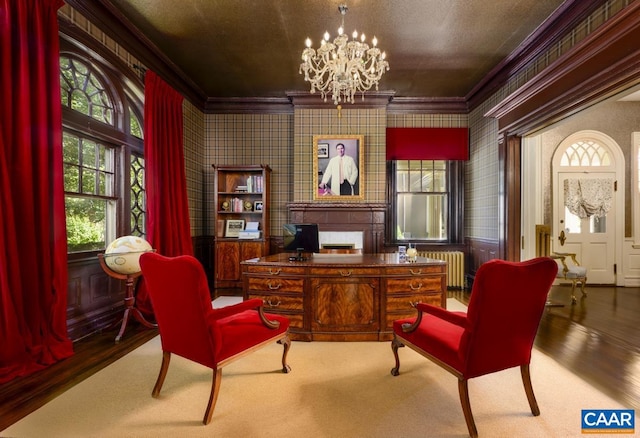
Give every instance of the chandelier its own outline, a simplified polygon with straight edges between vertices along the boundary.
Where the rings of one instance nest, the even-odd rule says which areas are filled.
[[[378,91],[378,83],[384,72],[389,70],[385,52],[381,52],[377,47],[377,39],[373,37],[371,49],[367,43],[365,35],[361,34],[359,40],[357,31],[353,32],[351,41],[344,33],[344,17],[348,9],[344,4],[337,7],[342,17],[342,23],[338,31],[338,36],[331,43],[329,33],[325,32],[321,45],[316,51],[311,47],[312,43],[310,39],[306,38],[306,47],[303,52],[299,73],[305,76],[304,80],[310,83],[310,93],[320,91],[322,98],[327,102],[327,96],[331,95],[334,104],[338,105],[342,102],[354,103],[354,97],[355,93],[361,93],[364,101],[364,92],[369,90],[374,86]]]

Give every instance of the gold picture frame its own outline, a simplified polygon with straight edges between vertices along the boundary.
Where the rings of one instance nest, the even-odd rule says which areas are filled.
[[[313,168],[314,182],[313,201],[355,201],[364,199],[364,135],[313,135]],[[342,165],[338,163],[342,153]],[[342,166],[342,176],[338,171]]]

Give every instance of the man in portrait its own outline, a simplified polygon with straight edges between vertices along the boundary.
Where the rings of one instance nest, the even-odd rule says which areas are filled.
[[[330,188],[332,195],[347,195],[352,196],[358,194],[358,188],[356,184],[358,176],[358,169],[355,160],[350,156],[345,154],[345,147],[343,143],[338,143],[336,146],[337,155],[330,160],[325,170],[319,186],[322,189]]]

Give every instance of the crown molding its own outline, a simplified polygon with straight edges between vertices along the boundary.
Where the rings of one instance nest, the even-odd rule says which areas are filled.
[[[469,111],[468,103],[464,97],[442,98],[414,97],[398,97],[392,99],[387,108],[387,112],[391,114],[404,114],[408,113],[415,114],[431,114],[435,113],[450,114],[467,114]]]
[[[379,91],[377,92],[366,92],[363,99],[361,94],[357,93],[354,97],[354,103],[341,103],[342,109],[353,109],[386,107],[395,94],[395,91]],[[321,97],[320,93],[316,93],[312,94],[307,91],[289,91],[286,93],[296,108],[304,108],[335,109],[337,105],[334,105],[333,100],[329,97],[325,100]]]
[[[637,42],[640,41],[640,2],[634,2],[578,44],[569,52],[550,65],[538,75],[518,89],[487,112],[485,116],[497,118],[500,133],[522,135],[540,129],[614,95],[640,82],[640,47]]]
[[[253,113],[268,114],[293,114],[294,108],[290,99],[286,98],[267,97],[263,98],[242,98],[238,97],[232,98],[214,98],[212,97],[207,99],[204,105],[204,112],[207,114],[249,114]]]

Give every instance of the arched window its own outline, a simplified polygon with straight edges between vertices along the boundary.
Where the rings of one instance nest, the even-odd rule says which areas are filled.
[[[61,44],[60,69],[61,101],[63,108],[63,145],[64,179],[68,249],[70,256],[102,251],[116,237],[129,234],[144,236],[145,215],[143,138],[142,121],[142,89],[122,73],[124,69],[88,52],[79,50],[75,45],[63,40]]]
[[[593,167],[600,168],[613,166],[608,148],[601,146],[597,141],[589,139],[576,141],[569,145],[562,154],[560,161],[560,168],[575,167],[582,167],[580,168]],[[581,228],[581,218],[567,206],[565,206],[565,225],[566,229],[579,233]],[[590,215],[589,220],[590,229],[594,232],[600,231],[606,228],[606,216]]]
[[[561,167],[574,167],[579,166],[590,167],[611,166],[611,161],[608,149],[602,147],[596,142],[592,140],[587,140],[583,141],[577,141],[571,144],[564,152],[561,159],[560,164]]]

